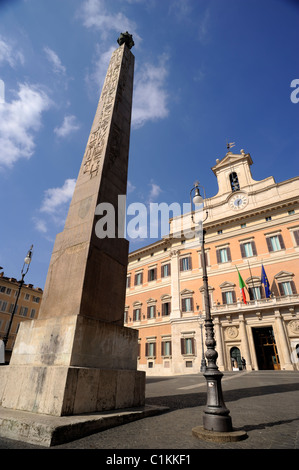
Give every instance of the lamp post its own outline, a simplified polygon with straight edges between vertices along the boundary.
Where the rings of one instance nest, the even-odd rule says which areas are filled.
[[[202,354],[200,370],[200,372],[205,372],[206,370],[206,362],[204,356],[204,352],[203,333],[203,316],[201,311],[199,314],[198,312],[198,319],[199,325],[201,332],[201,338]],[[199,310],[199,306],[197,304],[197,310]]]
[[[17,305],[22,287],[24,283],[24,278],[27,273],[29,269],[32,258],[33,251],[33,246],[32,244],[24,260],[23,269],[22,267],[21,274],[21,280],[19,281],[19,285],[17,294],[12,314],[10,320],[8,328],[4,337],[3,340],[5,346],[5,348],[8,341],[9,335],[13,320],[17,307]]]
[[[211,316],[208,286],[208,280],[205,255],[205,231],[202,226],[203,222],[208,218],[208,212],[206,209],[206,218],[199,223],[200,234],[199,232],[199,241],[201,245],[201,259],[202,265],[204,294],[205,316],[206,345],[207,349],[205,356],[207,360],[207,364],[206,369],[203,375],[206,379],[207,383],[207,403],[204,409],[203,422],[203,428],[207,431],[213,431],[223,433],[229,433],[233,431],[232,426],[232,421],[223,399],[221,381],[223,374],[220,372],[216,363],[218,355],[217,351],[215,350],[216,342],[214,338],[214,331],[213,322]],[[194,215],[192,208],[192,200],[195,207],[202,211],[204,208],[205,192],[203,187],[196,182],[190,192],[191,212],[192,220],[195,224]],[[203,190],[204,198],[200,195],[200,186]],[[194,191],[194,196],[191,201],[191,196]]]

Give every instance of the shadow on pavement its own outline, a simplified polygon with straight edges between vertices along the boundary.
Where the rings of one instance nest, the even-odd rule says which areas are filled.
[[[151,405],[160,405],[169,407],[169,411],[177,409],[188,408],[206,405],[206,391],[194,393],[162,396],[158,397],[150,397],[146,398],[146,404]],[[229,390],[223,392],[225,402],[229,402],[236,401],[240,399],[271,394],[290,392],[299,390],[299,382],[295,383],[264,386]]]

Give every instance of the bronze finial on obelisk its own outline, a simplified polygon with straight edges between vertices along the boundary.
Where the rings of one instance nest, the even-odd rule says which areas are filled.
[[[51,259],[38,319],[21,325],[8,370],[2,378],[6,381],[1,398],[3,407],[59,416],[136,406],[144,404],[145,373],[137,371],[138,331],[123,326],[128,250],[128,242],[123,238],[99,238],[94,230],[98,220],[97,208],[100,203],[112,204],[117,215],[119,195],[126,195],[134,68],[134,57],[130,50],[134,43],[130,34],[124,32],[119,42],[120,46],[113,52],[91,129],[63,232],[57,235]]]

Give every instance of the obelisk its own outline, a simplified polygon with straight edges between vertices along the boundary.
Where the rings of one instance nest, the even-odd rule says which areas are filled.
[[[118,196],[126,194],[134,69],[134,57],[130,49],[134,43],[129,33],[123,33],[118,40],[120,46],[113,52],[85,151],[63,232],[57,235],[51,259],[38,320],[21,323],[9,366],[0,369],[0,400],[2,407],[58,416],[138,406],[144,405],[145,373],[137,371],[138,331],[123,326],[128,250],[128,241],[118,237],[116,220],[116,238],[98,238],[95,228],[98,219],[96,209],[100,203],[113,204],[117,220],[118,206]]]

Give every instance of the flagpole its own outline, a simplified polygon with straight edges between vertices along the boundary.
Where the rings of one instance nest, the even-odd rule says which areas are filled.
[[[250,275],[252,282],[252,287],[253,285],[253,278],[250,265],[249,260],[247,260],[248,265],[249,267]],[[248,290],[249,295],[250,299],[250,300],[254,300],[255,299],[251,299],[250,291]]]

